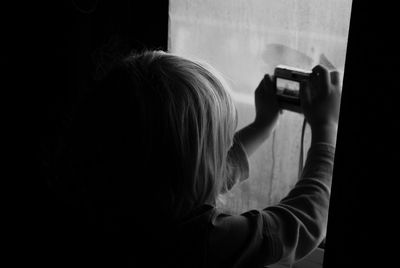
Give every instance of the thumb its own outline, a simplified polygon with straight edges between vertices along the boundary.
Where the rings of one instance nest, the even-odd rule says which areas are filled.
[[[331,71],[330,74],[330,80],[332,84],[333,85],[338,86],[340,83],[340,74],[336,69],[335,71]]]

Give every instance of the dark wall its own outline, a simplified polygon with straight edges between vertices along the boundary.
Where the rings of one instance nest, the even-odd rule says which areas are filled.
[[[58,1],[31,15],[40,19],[39,24],[34,31],[35,51],[37,58],[35,69],[39,71],[37,77],[40,88],[37,92],[40,96],[38,103],[41,113],[38,117],[39,133],[43,150],[53,145],[58,132],[75,101],[89,87],[92,82],[103,74],[107,65],[115,58],[134,50],[141,50],[146,48],[167,49],[168,19],[168,1],[132,1],[128,0],[120,1],[82,1],[76,0],[74,1]]]
[[[398,209],[398,188],[397,184],[399,171],[398,142],[398,95],[398,42],[394,34],[394,28],[398,25],[395,4],[353,0],[351,20],[344,78],[339,128],[335,161],[324,267],[390,267],[399,260],[394,251],[399,241],[394,238],[398,235],[397,213]]]
[[[39,57],[41,69],[47,74],[43,78],[46,84],[42,98],[46,106],[50,106],[48,111],[44,111],[43,118],[49,121],[43,131],[45,141],[50,141],[54,127],[61,121],[59,118],[61,111],[68,108],[70,104],[90,83],[104,72],[104,67],[115,57],[133,50],[140,50],[146,48],[154,48],[167,49],[168,21],[168,1],[131,1],[127,0],[121,1],[76,1],[63,1],[47,8],[49,13],[44,14],[45,19],[38,28],[39,32],[35,39],[39,41],[41,53]]]
[[[12,96],[7,114],[10,119],[13,139],[8,141],[12,147],[9,158],[13,164],[10,177],[7,181],[11,182],[10,194],[7,203],[11,213],[9,217],[10,227],[7,231],[10,237],[8,247],[18,261],[27,262],[52,263],[51,252],[55,253],[60,245],[56,236],[64,231],[54,224],[59,207],[47,189],[45,175],[42,171],[43,160],[52,150],[64,123],[77,98],[87,90],[91,83],[103,73],[102,67],[115,57],[133,50],[152,49],[167,49],[168,25],[168,0],[150,0],[142,1],[122,0],[114,1],[76,0],[44,1],[32,3],[19,2],[7,3],[2,7],[5,14],[2,21],[5,49],[3,50],[7,68],[5,79],[7,87],[3,89]]]

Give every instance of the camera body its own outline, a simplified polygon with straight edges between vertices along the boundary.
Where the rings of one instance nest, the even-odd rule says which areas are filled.
[[[310,71],[288,66],[282,65],[278,65],[275,69],[274,75],[274,79],[275,91],[279,102],[282,109],[288,110],[293,112],[302,113],[300,98],[300,90],[302,90],[306,87],[309,82],[310,76],[312,72]]]

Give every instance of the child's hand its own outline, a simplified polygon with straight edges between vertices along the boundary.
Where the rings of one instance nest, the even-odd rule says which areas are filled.
[[[340,98],[341,94],[340,89],[339,73],[336,71],[329,72],[326,68],[320,65],[313,68],[310,80],[310,86],[300,93],[303,112],[307,120],[311,127],[330,124],[337,124],[339,117]]]
[[[274,85],[272,80],[268,74],[266,74],[258,86],[255,92],[255,101],[256,117],[254,123],[257,126],[263,128],[268,128],[271,132],[278,121],[279,115],[281,112],[278,101],[276,95],[274,91]]]
[[[274,91],[274,85],[269,75],[265,75],[255,91],[255,100],[256,116],[254,122],[243,128],[235,134],[236,139],[242,144],[247,156],[250,156],[271,134],[279,118],[280,110],[277,98]]]
[[[313,68],[310,80],[310,85],[300,92],[301,102],[304,115],[312,130],[312,141],[317,142],[328,142],[334,144],[336,143],[336,134],[339,117],[340,101],[341,94],[339,73],[336,70],[329,72],[324,66],[318,65]]]

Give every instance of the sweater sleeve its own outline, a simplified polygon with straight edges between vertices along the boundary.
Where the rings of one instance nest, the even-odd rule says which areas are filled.
[[[292,263],[301,259],[313,251],[322,241],[326,233],[332,173],[335,148],[331,144],[319,143],[313,145],[309,150],[306,163],[301,178],[295,186],[281,202],[276,205],[260,210],[253,210],[234,216],[216,213],[212,221],[212,230],[210,234],[211,257],[216,258],[219,267],[260,267],[278,262]]]
[[[322,241],[326,235],[331,183],[333,168],[334,153],[335,149],[332,145],[320,143],[314,145],[309,151],[305,167],[301,178],[295,186],[283,200],[278,205],[269,207],[263,210],[262,214],[268,233],[271,238],[273,248],[281,262],[292,263],[301,259],[313,251]]]

